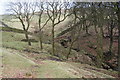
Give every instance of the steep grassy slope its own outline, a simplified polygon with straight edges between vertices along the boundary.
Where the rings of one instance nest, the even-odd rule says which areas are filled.
[[[61,62],[65,60],[66,52],[67,54],[68,50],[69,49],[65,48],[59,44],[55,44],[55,51],[56,55],[54,56],[51,55],[51,44],[45,43],[43,44],[44,48],[42,52],[40,49],[39,49],[37,41],[36,42],[32,42],[32,46],[28,46],[27,42],[23,41],[24,38],[25,40],[24,34],[21,34],[20,32],[12,30],[13,31],[6,32],[8,31],[1,31],[2,33],[2,39],[3,51],[0,55],[3,54],[3,69],[4,67],[3,73],[3,77],[13,77],[18,78],[25,77],[42,78],[83,78],[81,77],[90,78],[113,78],[113,77],[109,75],[113,74],[113,75],[118,73],[113,71],[109,71],[102,69],[96,68],[91,66],[79,63],[71,62]],[[76,53],[73,49],[71,53],[72,54],[74,54],[70,56],[73,57],[75,57],[74,56],[77,52]],[[59,31],[61,26],[58,27],[60,28],[56,28],[56,31]],[[16,28],[20,26],[18,25],[17,25],[11,24],[17,27]],[[34,37],[30,36],[31,39],[34,39]],[[17,22],[16,19],[15,22]],[[50,31],[50,28],[49,29]]]
[[[38,42],[32,42],[32,46],[28,46],[27,42],[21,40],[25,39],[24,34],[17,33],[13,32],[7,32],[3,31],[2,34],[2,43],[3,47],[15,49],[21,51],[25,51],[30,52],[37,53],[41,52],[39,48]],[[68,51],[68,50],[69,49],[65,48],[59,44],[56,43],[55,46],[55,50],[56,56],[62,59],[63,59],[67,58],[65,56],[67,55]],[[46,55],[48,55],[52,52],[52,48],[51,44],[43,43],[43,52],[47,52],[48,54]],[[71,53],[72,54],[76,54],[76,53],[73,49]],[[35,38],[31,36],[31,39],[33,39]],[[70,55],[73,56],[75,55]]]
[[[103,73],[105,70],[98,69],[98,72],[93,66],[93,69],[88,69],[92,67],[88,66],[87,67],[86,69],[86,65],[78,63],[71,62],[73,63],[66,62],[56,61],[57,58],[53,56],[52,57],[49,53],[51,49],[50,48],[51,45],[49,44],[44,44],[44,48],[46,48],[41,52],[38,53],[40,54],[37,54],[34,52],[31,51],[40,51],[39,50],[37,43],[33,43],[32,46],[32,47],[27,46],[27,43],[25,42],[21,42],[21,38],[22,40],[24,38],[24,34],[17,33],[11,32],[2,32],[3,38],[2,37],[3,43],[3,61],[3,65],[4,69],[3,76],[6,77],[29,77],[46,78],[77,78],[86,77],[86,78],[101,77],[108,78],[113,77]],[[30,50],[30,52],[24,52],[25,49]],[[50,60],[51,56],[54,60]],[[114,72],[112,71],[111,71],[110,74]],[[60,47],[58,46],[57,48],[59,49]],[[5,49],[7,48],[11,48],[9,49]],[[12,47],[14,49],[11,49]],[[116,73],[117,72],[113,73],[116,74]],[[5,46],[6,48],[4,48]],[[62,47],[61,49],[63,49]],[[106,72],[108,72],[107,70]],[[46,51],[47,50],[49,51]],[[99,72],[100,71],[102,72]]]
[[[26,78],[28,73],[29,74],[28,78],[29,76],[33,76],[33,74],[34,74],[32,66],[36,65],[35,64],[33,61],[29,60],[26,58],[22,56],[17,53],[15,53],[6,49],[1,49],[3,50],[2,54],[3,52],[3,68],[4,68],[2,72],[4,73],[2,73],[3,77],[8,78],[23,77],[25,76]]]
[[[86,66],[90,68],[91,67],[86,65],[80,64],[79,63],[79,67],[76,66],[71,63],[57,61],[47,60],[40,61],[39,63],[34,62],[31,58],[26,56],[27,57],[20,55],[22,54],[14,50],[2,48],[3,52],[2,51],[3,55],[3,68],[4,66],[3,73],[3,77],[14,78],[12,77],[16,78],[25,77],[44,78],[83,78],[81,77],[88,78],[97,78],[95,77],[104,78],[114,78],[111,76],[94,70],[87,70]],[[95,69],[94,66],[93,68]],[[76,65],[78,65],[77,63]]]

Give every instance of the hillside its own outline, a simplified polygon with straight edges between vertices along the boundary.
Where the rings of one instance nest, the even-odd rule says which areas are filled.
[[[2,48],[3,52],[2,50],[3,62],[3,67],[4,67],[2,75],[3,75],[3,78],[84,78],[82,77],[87,78],[115,78],[103,72],[106,72],[106,70],[102,70],[94,67],[89,66],[89,65],[77,63],[68,62],[64,62],[49,60],[42,60],[38,62],[34,62],[34,60],[30,59],[32,58],[25,56],[27,55],[22,55],[25,53],[21,53],[15,50],[10,49]],[[101,70],[101,72],[95,71],[97,70]]]
[[[0,55],[0,78],[6,79],[23,78],[33,79],[40,78],[69,78],[73,79],[76,78],[84,80],[109,80],[116,79],[116,80],[120,78],[119,71],[120,73],[120,14],[120,3],[118,2],[90,2],[79,2],[69,1],[71,2],[65,1],[59,2],[47,2],[35,1],[29,2],[25,1],[23,2],[19,1],[15,1],[7,2],[7,5],[5,5],[7,8],[8,14],[6,13],[0,16]]]
[[[5,78],[24,78],[22,77],[29,78],[114,78],[112,77],[116,76],[117,72],[112,71],[108,71],[103,69],[96,68],[86,64],[84,64],[68,61],[67,62],[63,60],[63,61],[58,58],[59,57],[51,56],[49,53],[49,49],[50,45],[49,44],[44,44],[44,46],[46,45],[46,48],[41,52],[38,51],[40,50],[37,50],[38,47],[36,42],[31,43],[35,46],[31,47],[27,47],[27,46],[26,42],[22,42],[20,41],[24,38],[23,34],[9,31],[11,32],[2,31],[2,38],[3,42],[2,52],[1,56],[3,61],[2,67],[4,68],[3,71],[2,76]],[[2,28],[3,30],[5,29],[3,28]],[[63,49],[65,48],[60,48]],[[62,59],[62,56],[61,57]],[[63,58],[64,60],[64,57]]]

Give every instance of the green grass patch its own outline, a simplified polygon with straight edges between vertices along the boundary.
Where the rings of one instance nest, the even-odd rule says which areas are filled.
[[[0,27],[1,30],[3,31],[7,31],[12,32],[25,34],[25,31],[20,29],[9,27]],[[33,34],[29,32],[28,32],[28,34]]]
[[[43,78],[47,77],[46,78],[48,77],[49,79],[49,77],[54,78],[52,77],[57,78],[78,78],[78,76],[71,74],[73,73],[67,72],[67,68],[68,68],[71,66],[66,64],[68,63],[62,62],[53,61],[49,60],[44,60],[46,61],[41,61],[45,64],[39,66],[41,67],[37,70],[41,73],[38,73],[38,77]]]
[[[4,59],[3,57],[3,63],[4,65],[8,65],[12,67],[26,68],[31,66],[34,65],[33,63],[28,60],[26,60],[28,59],[21,56],[17,53],[11,52],[6,51],[8,50],[4,51],[3,49],[3,55]]]
[[[38,47],[38,43],[32,43],[32,46],[28,46],[28,43],[26,42],[20,41],[24,39],[25,39],[24,34],[21,34],[13,32],[4,32],[3,30],[2,35],[2,43],[3,47],[14,48],[12,49],[20,50],[24,50],[28,49],[32,51],[33,49],[34,51],[37,50],[37,52],[39,48]]]
[[[2,35],[2,39],[3,43],[2,41],[3,48],[4,47],[10,48],[22,51],[25,51],[37,53],[41,52],[39,46],[38,47],[38,42],[32,42],[32,46],[29,46],[27,42],[26,42],[20,41],[24,39],[25,39],[24,34],[17,33],[13,32],[4,32],[3,30]],[[68,54],[68,48],[64,48],[64,47],[57,43],[55,43],[55,56],[62,59],[66,59],[66,55]],[[47,53],[52,53],[52,48],[51,44],[44,44],[43,42],[43,45],[44,51],[47,51]],[[72,56],[74,56],[76,53],[76,51],[72,50],[71,55]]]

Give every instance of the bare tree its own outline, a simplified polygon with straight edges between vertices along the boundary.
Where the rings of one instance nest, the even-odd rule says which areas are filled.
[[[118,28],[118,73],[119,71],[118,77],[120,77],[120,2],[113,2],[115,3],[110,3],[107,5],[104,4],[104,6],[110,8],[115,12],[117,16]]]
[[[81,30],[82,28],[82,23],[80,22],[76,22],[72,24],[71,23],[72,30],[70,32],[70,36],[71,40],[69,44],[71,44],[69,46],[68,53],[66,57],[68,59],[71,53],[72,47],[75,42],[79,39]]]
[[[45,11],[44,7],[45,8],[44,6],[45,2],[40,2],[42,1],[38,2],[37,3],[36,5],[38,9],[38,13],[37,14],[39,18],[38,22],[39,32],[39,37],[38,35],[39,39],[39,46],[41,49],[42,51],[43,48],[42,41],[42,37],[43,33],[42,35],[42,30],[48,22],[50,19],[50,18],[47,19],[43,25],[42,20],[43,17],[41,16],[46,13],[44,13]]]
[[[108,25],[109,29],[110,34],[109,32],[110,37],[109,35],[110,39],[109,51],[110,55],[112,53],[113,43],[113,38],[114,40],[113,35],[113,31],[114,33],[113,29],[114,29],[116,24],[116,20],[111,18],[109,21],[109,27]],[[115,19],[115,16],[114,17]]]
[[[32,2],[12,2],[10,3],[9,4],[9,10],[13,12],[14,15],[15,13],[15,17],[19,19],[22,25],[23,29],[25,32],[25,36],[28,42],[28,46],[29,44],[31,47],[31,42],[28,35],[28,30],[30,26],[30,22],[32,18],[33,14],[34,16],[35,8],[37,7],[33,6],[36,4]]]
[[[80,41],[79,37],[80,39],[80,34],[81,30],[85,28],[86,34],[90,34],[88,32],[88,28],[91,24],[89,20],[89,12],[88,14],[89,10],[87,9],[88,7],[87,8],[88,3],[86,3],[74,2],[73,10],[74,20],[71,22],[73,22],[70,27],[72,28],[70,32],[71,33],[70,38],[71,36],[71,41],[69,47],[68,54],[67,55],[67,59],[68,59],[70,54],[71,54],[72,47],[75,42],[77,42],[77,43],[79,47],[79,39]]]
[[[51,30],[52,38],[52,54],[54,55],[55,54],[54,51],[55,51],[54,48],[55,46],[54,41],[54,37],[55,33],[54,32],[55,26],[64,21],[67,17],[71,15],[71,13],[69,13],[70,7],[70,6],[69,2],[59,3],[61,2],[47,2],[47,14],[50,19],[50,20],[52,24],[52,32]]]

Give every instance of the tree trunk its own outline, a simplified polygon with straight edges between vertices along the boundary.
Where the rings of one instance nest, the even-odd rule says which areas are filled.
[[[97,33],[97,67],[101,68],[102,67],[103,59],[103,42],[102,29],[100,27],[100,33]]]
[[[102,25],[101,30],[102,35],[104,38],[104,32],[103,27]]]
[[[100,46],[101,52],[100,50],[101,55],[100,53],[101,61],[101,66],[102,68],[103,58],[103,27],[101,25],[100,34]]]
[[[68,60],[70,53],[71,55],[71,50],[74,42],[71,42],[68,52],[67,57]]]
[[[108,32],[107,36],[110,36],[110,27],[108,27]]]
[[[111,22],[110,31],[110,39],[109,52],[111,53],[112,52],[113,40],[113,22]]]
[[[52,23],[52,54],[55,55],[55,54],[54,45],[55,47],[54,42],[54,20]]]
[[[86,34],[89,34],[88,30],[88,26],[86,26]]]
[[[25,33],[26,40],[28,41],[28,45],[31,46],[31,44],[28,34],[27,30]]]
[[[117,7],[119,9],[115,12],[117,12],[118,20],[118,35],[119,33],[118,42],[118,73],[119,71],[118,77],[120,77],[120,2],[117,2]]]
[[[43,47],[42,42],[42,38],[41,25],[41,15],[39,15],[39,47],[42,51]]]
[[[43,48],[42,41],[42,34],[39,34],[39,47],[42,51]]]

